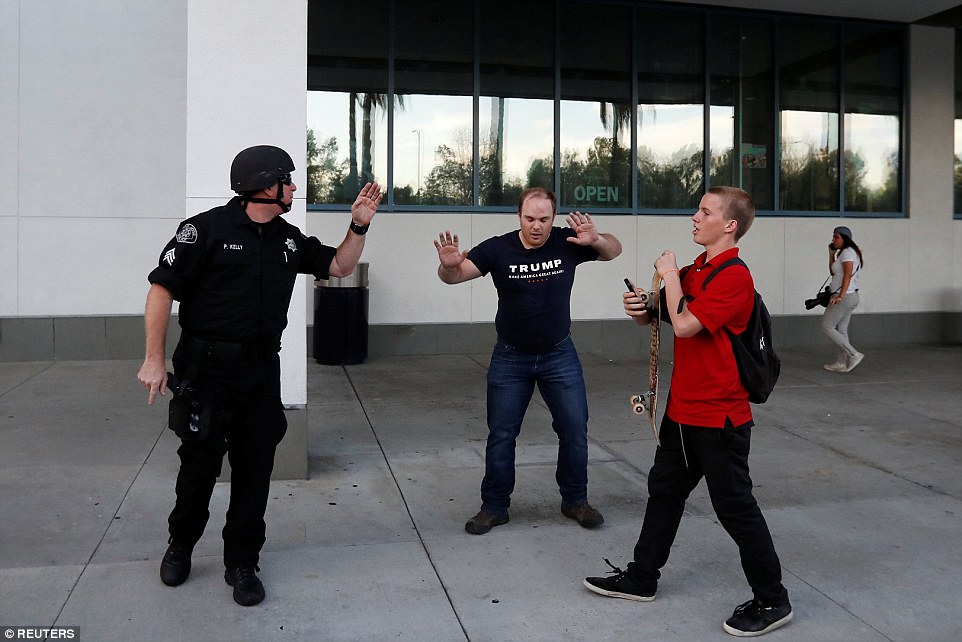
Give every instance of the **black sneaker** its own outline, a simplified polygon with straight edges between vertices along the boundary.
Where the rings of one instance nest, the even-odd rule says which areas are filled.
[[[777,606],[769,606],[754,598],[736,607],[733,614],[724,624],[724,630],[731,635],[741,637],[749,637],[762,635],[787,623],[792,619],[792,609],[789,603]]]
[[[493,527],[507,523],[509,521],[509,517],[507,513],[500,515],[493,514],[482,510],[466,522],[465,526],[465,530],[472,534],[484,534],[490,531]]]
[[[169,538],[169,546],[162,560],[160,571],[160,578],[165,585],[172,586],[177,586],[183,584],[188,578],[191,568],[191,555],[193,546],[182,545]]]
[[[655,583],[651,586],[643,586],[629,577],[628,572],[612,565],[609,560],[603,560],[613,569],[609,573],[614,573],[613,577],[586,577],[583,582],[585,587],[594,592],[606,596],[644,602],[653,601],[657,587]]]
[[[233,598],[236,603],[243,606],[254,606],[265,599],[265,588],[254,572],[261,570],[255,566],[244,566],[246,567],[229,568],[225,570],[225,581],[228,585],[233,587]]]
[[[581,503],[570,506],[562,506],[561,509],[562,514],[577,521],[583,528],[593,528],[599,526],[604,523],[604,518],[600,512],[595,509],[586,501]]]

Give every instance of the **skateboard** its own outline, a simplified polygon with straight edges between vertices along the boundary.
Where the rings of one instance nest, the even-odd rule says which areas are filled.
[[[646,306],[650,319],[651,342],[650,347],[649,382],[648,391],[634,395],[629,399],[634,413],[640,415],[647,414],[652,432],[659,447],[660,442],[656,420],[658,389],[658,370],[660,339],[660,315],[659,304],[661,280],[657,270],[652,278],[651,290],[647,292],[643,291],[638,294]]]

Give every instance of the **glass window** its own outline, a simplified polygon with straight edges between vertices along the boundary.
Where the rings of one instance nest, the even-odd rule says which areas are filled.
[[[840,204],[838,157],[839,143],[839,36],[837,27],[824,23],[785,22],[782,30],[780,76],[780,209],[804,211],[838,211]]]
[[[479,166],[480,206],[516,205],[522,189],[534,186],[554,189],[554,1],[540,0],[519,3],[514,0],[486,0],[480,4],[479,47],[480,51]]]
[[[559,207],[593,210],[609,207],[631,207],[631,192],[631,8],[626,6],[577,3],[562,4],[560,32],[561,100],[560,111],[561,167]]]
[[[676,209],[696,208],[704,189],[704,53],[703,48],[704,18],[701,14],[640,10],[638,14],[638,106],[636,112],[637,134],[638,206],[645,208]]]
[[[903,82],[906,28],[902,25],[608,0],[369,0],[362,15],[352,4],[308,0],[308,203],[320,208],[351,203],[362,181],[378,180],[387,191],[386,208],[514,209],[519,192],[532,185],[556,189],[561,208],[601,212],[687,211],[695,207],[708,185],[735,185],[750,191],[760,212],[893,214],[902,211]],[[962,86],[959,79],[957,112],[955,210],[962,219]],[[962,50],[955,73],[962,78]]]
[[[474,2],[470,0],[421,0],[405,3],[395,11],[395,91],[397,95],[394,117],[394,204],[406,204],[471,206],[473,202],[474,185],[473,118]]]
[[[955,218],[962,218],[962,30],[957,28],[955,42],[955,112],[954,135],[954,206]]]
[[[770,20],[725,15],[709,18],[708,45],[711,100],[710,123],[711,176],[709,185],[730,185],[742,188],[751,194],[758,210],[774,210],[774,170],[769,158],[774,149],[774,103],[772,24]]]
[[[845,28],[844,107],[844,167],[845,211],[894,212],[901,210],[901,155],[900,151],[902,91],[901,32],[873,26],[853,25]]]
[[[388,77],[387,60],[387,0],[375,0],[367,5],[371,13],[361,14],[346,4],[309,3],[308,35],[307,176],[307,202],[311,204],[341,204],[353,202],[361,185],[372,180],[386,181],[386,101]],[[369,16],[381,16],[372,20]]]

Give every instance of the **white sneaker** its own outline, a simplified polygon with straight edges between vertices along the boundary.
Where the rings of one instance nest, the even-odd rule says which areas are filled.
[[[848,364],[841,362],[838,362],[830,364],[826,364],[822,367],[826,370],[833,372],[847,372]]]
[[[843,372],[849,372],[859,365],[864,358],[865,354],[857,352],[849,358],[846,366]]]

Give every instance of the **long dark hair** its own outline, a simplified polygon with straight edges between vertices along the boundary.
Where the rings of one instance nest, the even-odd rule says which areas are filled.
[[[860,249],[856,243],[848,236],[844,234],[839,233],[839,235],[843,241],[843,247],[836,252],[836,258],[840,252],[846,248],[850,247],[854,249],[857,254],[859,258],[859,262],[860,266],[864,266],[864,261],[862,253]]]

